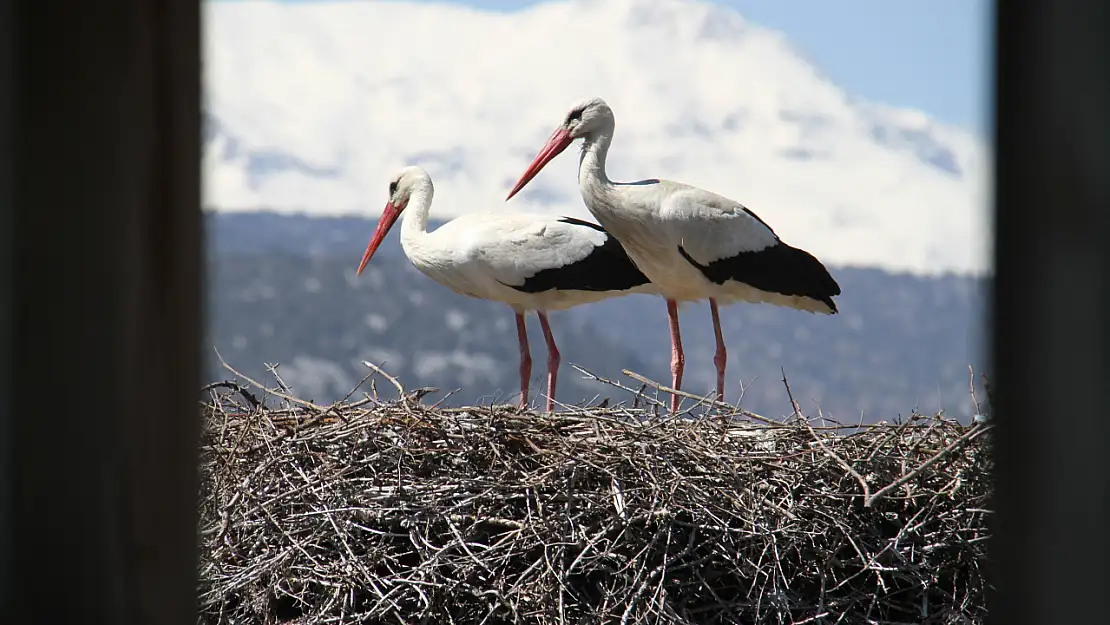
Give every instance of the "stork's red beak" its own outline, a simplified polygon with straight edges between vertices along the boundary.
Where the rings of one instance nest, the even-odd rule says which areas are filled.
[[[355,275],[360,275],[371,258],[400,214],[402,210],[395,207],[392,202],[388,202],[383,210],[381,217],[363,256],[357,271]]]
[[[544,146],[507,196],[506,201],[510,199],[528,183],[541,169],[569,146],[573,140],[565,128],[559,127],[552,134]]]

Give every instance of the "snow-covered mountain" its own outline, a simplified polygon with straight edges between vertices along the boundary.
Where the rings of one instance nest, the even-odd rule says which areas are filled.
[[[430,171],[438,189],[432,215],[445,218],[466,210],[536,208],[587,217],[576,187],[577,157],[571,152],[556,160],[512,203],[502,199],[572,102],[591,96],[605,97],[617,115],[617,132],[610,156],[610,176],[624,180],[660,176],[703,186],[745,203],[770,223],[783,238],[834,264],[867,265],[919,273],[990,271],[991,230],[988,211],[990,156],[983,140],[914,111],[860,101],[829,80],[780,33],[749,23],[733,10],[694,0],[556,0],[516,12],[486,12],[456,5],[406,2],[321,2],[290,4],[268,1],[206,3],[206,205],[224,211],[266,208],[282,212],[375,215],[385,202],[388,177],[402,164],[419,163]]]

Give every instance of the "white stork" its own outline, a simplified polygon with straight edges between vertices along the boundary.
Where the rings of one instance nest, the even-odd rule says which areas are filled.
[[[589,211],[622,245],[637,267],[651,280],[658,292],[666,298],[671,332],[673,387],[680,388],[684,365],[677,311],[677,303],[709,299],[716,340],[717,398],[723,400],[726,353],[719,322],[718,302],[726,304],[740,301],[769,303],[815,313],[836,314],[837,308],[832,298],[842,291],[825,267],[809,252],[787,245],[754,212],[737,202],[704,190],[671,180],[649,179],[633,182],[613,182],[606,176],[605,163],[615,129],[614,113],[604,100],[594,97],[572,107],[505,199],[510,199],[547,164],[577,139],[583,139],[579,170],[580,192]],[[672,412],[677,410],[678,396],[672,396]]]
[[[461,295],[502,302],[515,311],[520,350],[521,409],[527,406],[531,361],[524,315],[529,311],[537,312],[548,350],[548,373],[547,412],[553,409],[560,356],[545,313],[633,293],[654,293],[647,278],[633,264],[620,244],[599,225],[573,218],[520,213],[473,212],[464,214],[428,233],[428,215],[434,192],[430,176],[419,166],[407,166],[390,180],[388,201],[355,275],[361,273],[400,214],[404,212],[400,240],[404,253],[419,271]]]

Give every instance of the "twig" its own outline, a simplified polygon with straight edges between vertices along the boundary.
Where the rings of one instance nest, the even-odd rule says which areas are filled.
[[[898,487],[917,477],[924,471],[929,468],[955,451],[966,443],[992,427],[988,425],[975,424],[970,430],[915,469],[876,492],[865,502],[865,506],[869,507],[878,499]]]
[[[326,408],[311,402],[303,400],[282,392],[273,390],[232,368],[222,357],[217,349],[213,348],[223,367],[235,375],[245,380],[252,385],[269,393],[293,403],[319,411],[324,411]]]
[[[725,408],[732,410],[738,415],[769,425],[776,426],[780,426],[785,425],[782,423],[743,409],[740,409],[730,404],[712,399],[708,399],[688,392],[666,386],[651,380],[639,374],[626,369],[622,369],[623,374],[661,392],[669,394],[675,394],[702,402],[709,405]]]
[[[398,392],[399,399],[403,400],[406,398],[406,394],[405,390],[398,380],[377,366],[363,359],[362,363],[374,372],[379,374],[390,382]]]
[[[600,382],[607,385],[632,393],[634,395],[633,402],[633,408],[639,408],[639,400],[649,401],[657,405],[667,405],[656,398],[650,398],[642,393],[646,385],[642,385],[639,389],[633,389],[620,383],[620,382],[601,377],[571,362],[570,366],[584,375],[587,379]]]
[[[282,378],[278,372],[279,363],[265,363],[264,365],[268,372],[274,377],[282,391],[286,393],[292,394],[292,389]]]
[[[976,415],[980,414],[980,406],[975,394],[974,383],[974,373],[972,365],[969,362],[968,366],[969,374],[969,384],[970,396],[974,406]]]
[[[261,405],[258,399],[245,387],[233,381],[222,381],[210,383],[201,388],[202,392],[218,388],[228,388],[237,392],[252,405],[251,406],[256,408]]]
[[[799,404],[794,399],[783,367],[779,367],[783,375],[782,380],[786,389],[793,411],[793,416],[797,418],[803,418],[801,413]]]
[[[409,394],[409,398],[413,401],[419,403],[426,395],[437,392],[441,389],[436,387],[422,387],[415,389]]]
[[[861,485],[863,497],[865,502],[871,500],[869,486],[866,480],[842,458],[826,446],[807,420],[802,419],[801,421],[810,433],[814,440],[822,450],[832,458],[850,474]]]

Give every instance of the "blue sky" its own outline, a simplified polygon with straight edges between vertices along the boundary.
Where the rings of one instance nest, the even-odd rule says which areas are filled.
[[[718,3],[735,7],[748,19],[785,32],[833,80],[857,95],[893,104],[920,108],[947,122],[962,126],[986,137],[990,114],[993,3],[987,0],[725,0]]]
[[[988,0],[713,0],[718,4],[734,7],[750,20],[784,32],[831,79],[858,96],[895,105],[919,108],[948,123],[963,127],[985,137],[989,134],[991,85],[992,2]],[[451,1],[496,10],[509,10],[534,4],[536,0],[436,0]]]

